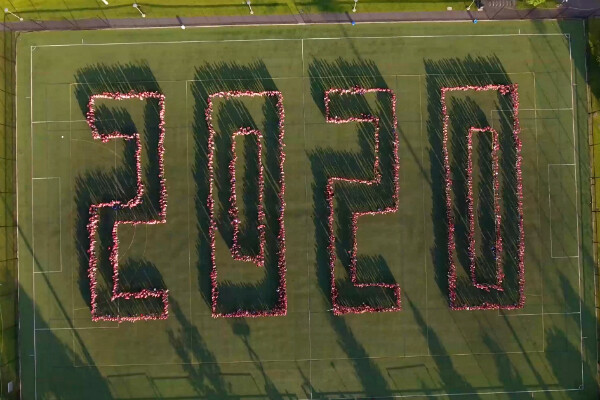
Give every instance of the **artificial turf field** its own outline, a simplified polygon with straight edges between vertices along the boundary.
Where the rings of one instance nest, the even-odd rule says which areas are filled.
[[[382,398],[392,396],[457,396],[461,398],[596,398],[596,332],[589,175],[584,25],[580,22],[503,22],[495,23],[393,24],[110,31],[21,34],[17,52],[17,168],[21,387],[23,399],[160,398]],[[449,309],[447,231],[443,172],[441,87],[450,86],[518,83],[522,148],[523,204],[525,240],[525,305],[519,310],[455,311]],[[212,93],[233,90],[281,90],[285,112],[285,230],[288,308],[286,317],[211,318],[210,268],[207,98]],[[270,310],[277,300],[277,227],[279,179],[277,168],[277,116],[272,103],[262,98],[215,99],[213,118],[215,131],[214,194],[217,230],[215,250],[220,292],[218,311]],[[514,156],[511,147],[512,110],[496,92],[469,92],[448,94],[450,162],[452,166],[457,236],[456,260],[461,301],[477,306],[485,301],[508,305],[518,301],[515,225]],[[85,119],[90,93],[156,90],[166,95],[165,173],[168,202],[166,224],[119,227],[121,283],[125,289],[164,288],[169,289],[169,318],[163,321],[91,322],[87,229],[90,204],[135,196],[135,170],[131,142],[94,140]],[[506,281],[501,295],[471,288],[467,276],[464,193],[465,134],[471,126],[495,128],[499,135]],[[374,95],[332,97],[332,112],[343,118],[371,114],[381,118],[380,153],[381,185],[336,184],[334,223],[338,301],[348,306],[389,306],[394,300],[388,289],[352,288],[347,271],[351,247],[350,212],[382,210],[393,203],[394,134],[398,133],[399,181],[398,212],[358,219],[358,281],[399,283],[403,311],[333,316],[329,277],[327,179],[333,176],[372,180],[375,151],[374,128],[364,123],[329,124],[325,120],[324,90],[351,86],[390,88],[397,96],[397,132],[393,128],[390,98]],[[266,247],[264,268],[234,260],[228,248],[232,235],[227,215],[231,134],[243,126],[264,131],[262,160],[265,178]],[[157,106],[149,100],[101,101],[97,106],[100,131],[140,132],[142,146],[141,163],[147,192],[143,209],[134,217],[146,220],[157,214]],[[236,189],[242,224],[240,243],[247,253],[256,251],[257,150],[254,137],[237,138]],[[478,134],[473,143],[474,186],[482,281],[490,279],[489,215],[490,137]],[[110,301],[111,272],[107,259],[110,232],[105,223],[99,229],[98,305],[101,312],[126,316],[158,311],[156,301]],[[103,218],[112,221],[128,210],[107,210]]]

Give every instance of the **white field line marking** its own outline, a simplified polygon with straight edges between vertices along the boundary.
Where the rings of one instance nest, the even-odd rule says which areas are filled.
[[[533,316],[543,316],[541,317],[548,315],[579,315],[580,313],[579,311],[567,312],[561,312],[563,313],[558,312],[544,313],[543,311],[540,313],[532,313],[512,314],[504,314],[500,316],[505,317],[512,317]],[[542,352],[546,350],[541,350]]]
[[[476,35],[472,34],[440,35],[404,35],[382,36],[365,36],[359,37],[353,36],[343,37],[319,37],[297,38],[271,38],[249,39],[202,40],[168,41],[127,42],[82,43],[54,44],[44,44],[35,46],[40,48],[55,47],[101,46],[124,45],[163,44],[182,44],[205,43],[236,43],[259,42],[268,42],[314,40],[358,40],[367,39],[371,40],[376,39],[397,39],[401,38],[408,39],[412,38],[416,39],[431,38],[459,38],[482,37],[503,37],[526,36],[565,36],[561,33],[539,33],[515,34],[505,33],[507,34],[480,34]]]
[[[71,140],[72,136],[72,125],[71,121],[72,117],[72,93],[73,87],[70,83],[67,89],[68,90],[69,106],[68,116],[69,120],[69,134],[68,138],[69,150],[69,169],[68,182],[73,182],[72,171],[71,167],[72,154],[71,150],[72,146]],[[74,327],[75,322],[75,318],[74,287],[74,275],[73,277],[74,270],[73,265],[75,265],[72,255],[71,254],[70,260],[71,272],[70,276],[71,280],[71,313],[70,317]],[[74,198],[72,194],[72,189],[71,185],[68,185],[69,193],[69,198]],[[72,332],[72,347],[74,350],[75,340],[75,336]],[[69,212],[73,214],[73,202],[71,205]]]
[[[37,362],[36,339],[36,303],[35,280],[35,259],[34,255],[35,239],[32,234],[31,243],[32,241],[32,295],[33,299],[32,303],[33,335],[33,348],[34,352],[33,356],[34,360],[34,399],[37,400]],[[34,47],[30,45],[30,122],[33,121],[33,51]],[[31,179],[33,179],[33,124],[30,123],[30,146],[31,166],[30,164]],[[33,205],[34,195],[33,184],[31,190],[31,211],[32,229],[33,231],[34,211]]]
[[[260,78],[231,78],[209,79],[187,79],[186,82],[204,82],[237,81],[275,80],[296,79],[303,79],[305,76],[286,76],[282,77]],[[379,77],[407,77],[430,76],[458,76],[462,74],[384,74]],[[315,75],[314,78],[324,79],[325,78],[342,78],[365,77],[372,77],[369,75]],[[469,75],[477,76],[482,75],[488,76],[491,75],[511,75],[534,74],[533,72],[527,71],[522,72],[498,73],[492,73],[480,74],[474,73]],[[159,80],[157,81],[135,81],[138,83],[178,83],[185,80]],[[72,82],[68,85],[90,85],[86,82]],[[128,81],[110,81],[114,84],[126,84],[131,83]]]
[[[572,55],[572,44],[570,34],[567,34],[569,46],[570,76],[571,74],[571,96],[573,112],[573,147],[574,163],[576,163],[578,159],[578,150],[577,146],[578,142],[576,132],[576,127],[575,98],[573,76],[573,67],[574,61]],[[584,347],[583,334],[582,311],[582,295],[581,258],[578,258],[578,281],[579,299],[580,313],[579,317],[580,327],[580,334],[581,374],[582,381],[581,386],[582,390],[584,387]],[[578,190],[578,170],[575,166],[575,192],[576,226],[577,244],[578,256],[581,247],[579,227],[579,209],[578,202],[580,198]]]
[[[112,327],[68,327],[46,328],[37,328],[36,331],[68,331],[87,330],[108,329],[119,329],[119,326],[116,326]]]
[[[538,227],[541,227],[541,188],[541,183],[539,163],[538,127],[537,120],[538,116],[537,99],[537,91],[536,76],[533,72],[533,81],[534,113],[535,142],[536,146],[535,150],[536,158],[536,172],[537,194]],[[542,350],[545,351],[545,331],[544,308],[544,279],[540,279],[541,301],[541,310],[542,316],[541,320],[542,324]],[[544,274],[540,263],[539,267],[540,277]]]
[[[79,261],[75,261],[73,255],[71,254],[70,262],[71,270],[71,316],[72,326],[75,327],[75,294],[74,296],[75,288],[74,269],[73,267]],[[72,123],[69,123],[69,178],[68,176],[69,182],[74,182],[73,175],[73,169],[71,168],[72,158]],[[73,85],[69,84],[68,88],[69,106],[69,119],[72,120],[72,98],[74,94],[73,89]],[[68,184],[69,190],[69,198],[73,199],[73,186]],[[74,210],[76,207],[74,202],[71,202],[70,212],[74,215],[76,211]],[[75,349],[75,331],[72,331],[72,349]]]
[[[259,78],[233,78],[211,79],[188,79],[184,82],[210,82],[233,81],[263,81],[295,79],[303,79],[303,76],[285,76],[283,77]],[[180,81],[152,81],[159,83],[166,82],[173,83],[182,82]],[[122,82],[125,83],[127,82]]]
[[[75,314],[77,309],[75,308],[74,291],[75,291],[74,286],[74,269],[72,266],[77,262],[73,260],[73,256],[71,256],[70,262],[71,268],[71,297],[72,301],[71,310],[71,319],[73,322],[73,327],[75,324]],[[72,106],[73,84],[69,83],[68,91],[69,101],[69,118],[72,122]],[[72,124],[73,123],[69,123],[69,167],[71,167],[72,159]],[[73,183],[72,169],[73,168],[69,168],[69,181]],[[75,335],[73,330],[72,337],[72,342],[73,350],[75,347]],[[72,191],[72,185],[69,185],[70,194],[69,198],[74,198]],[[71,212],[73,212],[73,203],[71,203]],[[89,311],[89,307],[84,307],[87,308]]]
[[[311,361],[315,362],[326,361],[377,360],[383,360],[406,359],[430,357],[447,357],[451,356],[461,357],[478,356],[501,355],[545,354],[540,350],[532,350],[528,351],[485,352],[463,353],[433,354],[420,354],[389,357],[391,356],[381,356],[359,357],[352,358],[348,357],[318,358],[306,359],[308,358],[288,359],[272,359],[260,360],[264,363],[287,363],[306,362]],[[107,364],[93,364],[94,367],[122,367],[145,366],[189,365],[203,365],[226,364],[255,364],[256,360],[231,360],[233,361],[189,362],[143,363]],[[80,365],[72,367],[76,368],[85,368],[91,365]]]
[[[542,111],[572,111],[573,109],[569,107],[570,108],[519,108],[519,111],[535,111],[533,112]],[[492,109],[491,112],[508,112],[513,110],[507,109]]]
[[[306,153],[306,117],[305,94],[305,69],[304,46],[304,39],[301,42],[302,77],[302,101],[303,123],[303,135],[305,151]],[[308,329],[309,351],[309,358],[312,358],[311,318],[311,314],[310,307],[311,303],[310,296],[310,286],[309,284],[307,293],[308,309]],[[309,245],[311,236],[307,230],[306,242],[307,244],[306,258],[307,268],[307,282],[310,282],[310,272],[311,268],[309,251],[310,247]],[[312,382],[312,362],[308,360],[309,366],[309,381],[310,399],[313,399]],[[308,174],[306,170],[306,163],[305,165],[304,181],[305,191],[305,201],[308,201],[309,196],[308,193],[308,185],[307,178]],[[305,222],[307,227],[309,223],[309,214],[307,212]]]
[[[81,122],[86,122],[86,120],[85,119],[81,119],[79,120],[48,120],[32,121],[32,124],[37,124],[56,123],[62,123]]]
[[[19,221],[19,174],[15,173],[15,187],[16,209],[16,227],[18,227],[20,226]],[[18,107],[15,106],[15,145],[13,147],[15,154],[15,171],[18,171],[18,162],[20,157],[16,156],[17,141],[18,135]],[[20,265],[17,260],[17,281],[19,284],[17,286],[17,299],[18,309],[20,312],[21,298],[21,292]],[[19,229],[16,228],[16,254],[18,261],[20,258],[19,243],[21,234]],[[18,82],[18,62],[16,57],[14,70],[15,72],[15,82]],[[15,105],[20,97],[19,94],[19,87],[15,86]],[[21,335],[21,318],[17,316],[18,333]],[[19,376],[22,377],[22,357],[18,364]],[[22,381],[20,378],[18,384],[19,385],[20,393],[22,393]],[[18,348],[17,353],[21,358],[20,350]]]

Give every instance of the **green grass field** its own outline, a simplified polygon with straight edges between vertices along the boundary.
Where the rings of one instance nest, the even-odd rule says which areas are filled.
[[[17,162],[21,387],[23,399],[158,399],[263,399],[382,398],[396,396],[472,398],[597,398],[595,292],[590,199],[584,25],[580,22],[503,22],[492,23],[332,25],[328,26],[28,33],[20,35],[17,46]],[[518,83],[523,164],[526,301],[523,310],[451,311],[448,304],[447,232],[443,184],[441,87]],[[209,94],[226,90],[280,90],[285,98],[285,209],[288,315],[250,319],[211,318],[210,302],[210,251],[209,242],[206,105]],[[169,319],[129,323],[91,322],[86,228],[91,204],[135,195],[132,147],[121,140],[95,141],[85,120],[87,99],[94,92],[156,90],[166,95],[165,170],[169,203],[166,224],[119,227],[121,283],[128,288],[169,288]],[[273,232],[277,213],[276,124],[271,103],[258,98],[216,101],[213,116],[216,139],[215,179],[216,249],[220,290],[219,310],[268,309],[274,305],[277,277]],[[331,176],[372,179],[374,156],[373,129],[366,124],[330,124],[325,122],[323,92],[331,87],[348,88],[354,86],[391,88],[397,96],[399,176],[399,210],[394,214],[360,217],[358,225],[358,280],[400,284],[403,311],[334,317],[331,307],[325,186]],[[371,114],[381,117],[380,148],[382,183],[376,186],[338,184],[335,204],[336,282],[343,305],[389,305],[390,295],[384,290],[353,288],[348,278],[349,214],[355,211],[374,211],[390,206],[392,199],[393,127],[389,100],[369,93],[363,100],[332,98],[332,111],[343,117]],[[227,247],[232,238],[227,222],[229,144],[233,132],[244,125],[264,131],[263,152],[267,238],[265,269],[233,260]],[[457,200],[464,196],[464,133],[472,126],[492,126],[500,135],[502,186],[511,189],[511,109],[493,92],[449,94],[451,160]],[[141,133],[142,165],[148,193],[141,219],[156,214],[156,143],[157,109],[150,103],[129,100],[101,102],[99,122],[105,128]],[[251,217],[256,211],[256,150],[250,138],[237,138],[237,186],[244,250],[257,248]],[[512,304],[517,294],[514,258],[505,260],[505,294],[492,296],[466,287],[464,206],[457,206],[457,264],[460,296],[473,305],[488,301]],[[146,301],[111,303],[106,222],[100,229],[99,310],[133,315],[157,306]],[[474,140],[475,189],[482,209],[487,207],[489,141]],[[514,198],[509,191],[502,198],[504,224],[515,226]],[[491,226],[478,216],[477,237],[485,244]],[[507,255],[519,239],[505,227]],[[490,263],[484,263],[478,278],[488,280]],[[489,257],[489,247],[478,248]]]

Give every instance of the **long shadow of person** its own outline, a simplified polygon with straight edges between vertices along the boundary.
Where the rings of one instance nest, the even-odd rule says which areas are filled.
[[[73,342],[77,346],[74,348],[68,345],[56,333],[44,318],[37,310],[34,303],[25,290],[19,290],[19,301],[23,309],[34,310],[32,317],[36,322],[36,329],[44,331],[43,338],[38,337],[38,352],[35,357],[45,356],[44,365],[44,371],[49,374],[42,378],[23,374],[21,397],[26,398],[34,398],[37,393],[37,398],[49,398],[78,399],[83,397],[87,399],[113,399],[113,393],[104,375],[95,365],[93,357],[86,348],[80,335],[80,331],[73,330]],[[23,363],[23,368],[27,368],[29,361]],[[33,385],[34,378],[39,380]]]

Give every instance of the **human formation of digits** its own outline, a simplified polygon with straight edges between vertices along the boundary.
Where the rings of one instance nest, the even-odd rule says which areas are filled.
[[[284,137],[285,114],[282,94],[278,91],[224,91],[208,95],[205,117],[208,130],[208,197],[206,201],[209,217],[211,308],[213,317],[261,317],[286,315],[287,309],[285,210]],[[452,309],[461,310],[492,309],[516,309],[524,306],[524,244],[520,128],[518,116],[519,106],[517,85],[489,85],[483,86],[441,87],[441,110],[443,119],[442,148],[448,240],[447,255],[449,304]],[[448,144],[450,115],[446,100],[449,92],[496,91],[502,96],[508,96],[512,105],[512,143],[515,156],[513,174],[516,178],[515,190],[518,225],[518,240],[516,256],[518,291],[518,298],[515,302],[504,304],[483,301],[478,304],[464,304],[459,301],[456,264],[454,258],[456,247],[455,216],[452,193],[453,185]],[[214,195],[216,131],[213,125],[213,106],[216,99],[223,101],[245,98],[261,98],[274,102],[277,116],[277,192],[278,210],[275,236],[277,243],[272,258],[276,259],[278,284],[275,290],[275,304],[268,310],[239,309],[231,312],[222,312],[219,308],[218,265],[216,250],[217,221]],[[94,138],[104,142],[121,139],[135,143],[136,195],[128,200],[112,200],[90,205],[87,229],[89,238],[89,261],[88,272],[92,320],[126,322],[163,319],[168,317],[168,290],[151,288],[134,291],[123,291],[119,283],[119,225],[164,224],[167,220],[167,193],[164,167],[165,145],[165,96],[157,92],[133,92],[126,93],[117,92],[96,94],[90,97],[86,119]],[[399,141],[395,94],[390,88],[332,88],[324,92],[325,121],[334,124],[371,124],[374,129],[374,155],[373,168],[369,178],[361,179],[338,176],[328,176],[324,195],[328,209],[328,241],[329,269],[332,309],[335,315],[401,311],[401,289],[398,283],[364,282],[358,279],[358,219],[363,216],[392,214],[398,211],[400,202],[399,173]],[[118,219],[113,222],[108,252],[112,275],[112,288],[110,300],[154,299],[161,302],[161,312],[122,315],[117,311],[107,314],[100,311],[98,306],[99,226],[103,210],[133,210],[143,203],[144,188],[141,156],[142,146],[139,133],[101,132],[96,123],[96,100],[124,100],[128,99],[153,100],[158,101],[158,162],[159,204],[158,217],[146,219],[136,218]],[[503,292],[505,275],[503,260],[502,213],[499,157],[500,147],[498,132],[491,127],[473,127],[464,132],[467,139],[467,163],[464,173],[466,177],[467,235],[470,284],[483,292]],[[368,94],[389,97],[391,107],[389,119],[392,125],[392,197],[390,205],[376,210],[351,212],[349,263],[346,267],[352,285],[356,288],[379,288],[391,290],[393,294],[393,304],[388,306],[376,306],[365,304],[351,306],[340,303],[335,271],[336,261],[335,208],[334,203],[336,183],[377,187],[382,183],[380,155],[380,117],[368,114],[341,117],[332,113],[331,104],[343,97],[357,96],[362,97]],[[229,249],[233,260],[252,263],[259,267],[265,266],[267,224],[263,205],[265,181],[262,163],[264,133],[257,129],[241,126],[236,132],[219,132],[231,136],[231,158],[228,164],[229,190],[229,208],[227,212],[233,233]],[[495,283],[479,283],[476,272],[477,268],[472,153],[474,135],[491,135],[491,147],[494,235]],[[258,252],[252,255],[244,254],[240,241],[240,221],[236,190],[236,140],[238,136],[254,137],[257,148],[257,216]]]

